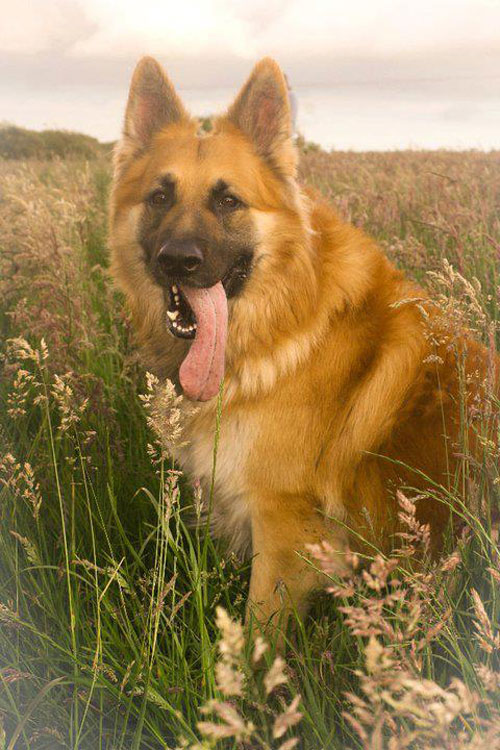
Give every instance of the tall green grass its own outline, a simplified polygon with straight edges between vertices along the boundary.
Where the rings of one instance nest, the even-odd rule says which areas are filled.
[[[108,162],[68,162],[1,162],[2,200],[0,206],[3,302],[0,321],[3,338],[0,526],[0,748],[158,749],[199,742],[200,707],[221,696],[215,668],[218,658],[216,608],[222,606],[232,618],[243,619],[250,563],[238,560],[210,538],[206,524],[192,525],[198,501],[189,484],[161,454],[139,395],[148,392],[144,374],[136,359],[128,319],[107,275],[105,202],[111,174]],[[477,277],[481,283],[480,300],[489,319],[478,334],[494,337],[498,310],[500,155],[475,153],[328,154],[309,150],[300,166],[305,180],[325,193],[345,216],[374,234],[396,262],[425,283],[428,269],[439,269],[444,257],[467,279]],[[299,622],[287,648],[288,682],[266,697],[261,688],[263,670],[246,670],[248,697],[233,704],[259,729],[252,740],[225,739],[221,744],[227,748],[274,747],[296,735],[304,748],[404,747],[386,723],[376,746],[369,720],[380,685],[366,682],[367,637],[345,622],[352,607],[365,608],[381,593],[369,588],[354,571],[354,595],[321,595],[304,623]],[[391,653],[410,653],[412,638],[421,643],[420,675],[447,689],[454,677],[484,697],[489,693],[476,668],[480,663],[498,675],[499,553],[491,512],[477,513],[450,573],[436,569],[426,586],[417,629],[410,630],[406,610],[384,606],[382,616],[403,636]],[[485,463],[466,492],[498,510],[498,436],[492,436]],[[493,745],[494,712],[485,704],[467,716],[462,712],[448,733],[464,729]],[[271,737],[274,718],[299,694],[302,720],[278,740]],[[478,591],[493,638],[490,652],[481,646],[472,589]],[[420,732],[409,747],[439,747],[438,740]],[[368,713],[355,721],[355,700],[348,693],[364,697]],[[394,709],[396,727],[414,727],[415,714],[401,715]],[[438,288],[448,300],[462,301],[459,288]],[[414,597],[417,572],[403,583]],[[263,657],[268,670],[275,656],[272,646]]]

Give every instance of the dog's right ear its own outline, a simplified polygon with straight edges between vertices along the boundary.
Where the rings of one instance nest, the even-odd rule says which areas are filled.
[[[230,122],[243,132],[253,145],[257,153],[265,160],[280,171],[293,176],[295,172],[295,151],[292,144],[292,125],[288,91],[284,76],[278,64],[270,58],[265,58],[256,64],[249,78],[222,120]]]
[[[138,63],[133,73],[125,115],[122,140],[118,146],[117,159],[121,161],[120,156],[124,157],[126,153],[135,152],[146,147],[155,133],[171,124],[190,119],[174,89],[173,85],[158,62],[153,57],[143,57]]]

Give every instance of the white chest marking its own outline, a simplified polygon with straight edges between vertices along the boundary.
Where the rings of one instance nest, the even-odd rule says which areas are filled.
[[[254,443],[257,438],[257,427],[251,417],[235,415],[225,417],[223,412],[221,420],[219,439],[215,464],[215,477],[212,515],[214,533],[227,539],[232,547],[237,551],[249,546],[250,539],[250,526],[249,487],[247,479],[247,462]],[[214,462],[215,436],[215,412],[213,420],[199,419],[196,415],[188,422],[189,444],[181,450],[178,458],[183,467],[194,479],[199,478],[204,489],[206,501],[212,481]]]

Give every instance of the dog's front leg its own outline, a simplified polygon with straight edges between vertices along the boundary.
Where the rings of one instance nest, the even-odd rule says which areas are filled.
[[[327,540],[339,553],[339,571],[344,568],[345,534],[342,529],[326,523],[314,500],[290,495],[266,495],[254,499],[251,507],[253,556],[249,598],[247,609],[247,621],[253,616],[262,627],[274,630],[278,623],[284,628],[289,615],[294,608],[301,615],[307,613],[309,594],[324,584],[324,578],[303,557],[307,552],[307,545]]]

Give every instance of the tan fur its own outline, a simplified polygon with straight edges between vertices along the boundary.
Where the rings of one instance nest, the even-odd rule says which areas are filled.
[[[295,157],[290,138],[288,103],[281,73],[274,62],[261,61],[226,117],[219,118],[213,133],[202,138],[178,104],[163,107],[164,121],[155,129],[148,144],[133,144],[128,131],[118,148],[117,169],[109,213],[113,274],[127,297],[147,366],[163,377],[175,379],[188,345],[172,339],[165,330],[163,296],[147,273],[137,243],[137,227],[145,190],[166,170],[180,179],[185,199],[193,201],[210,182],[220,178],[236,186],[248,207],[257,242],[253,271],[241,295],[231,302],[221,428],[215,483],[214,530],[240,549],[252,549],[253,559],[250,600],[265,623],[289,597],[301,610],[318,580],[300,557],[309,543],[328,539],[339,552],[339,570],[348,537],[345,527],[353,528],[352,545],[360,536],[387,550],[398,527],[395,488],[403,483],[425,489],[430,481],[451,488],[461,465],[455,456],[460,433],[460,391],[456,355],[464,356],[470,400],[480,392],[489,368],[485,351],[467,337],[435,344],[428,338],[418,303],[427,296],[393,267],[369,237],[341,221],[326,203],[301,191],[295,180]],[[177,458],[185,469],[209,486],[212,472],[216,404],[214,398],[186,419],[185,435],[189,443]],[[419,518],[432,524],[432,541],[437,550],[450,517],[445,505],[425,499],[418,507]],[[129,100],[133,102],[140,77],[135,75]],[[169,82],[162,82],[162,91],[174,92]]]

